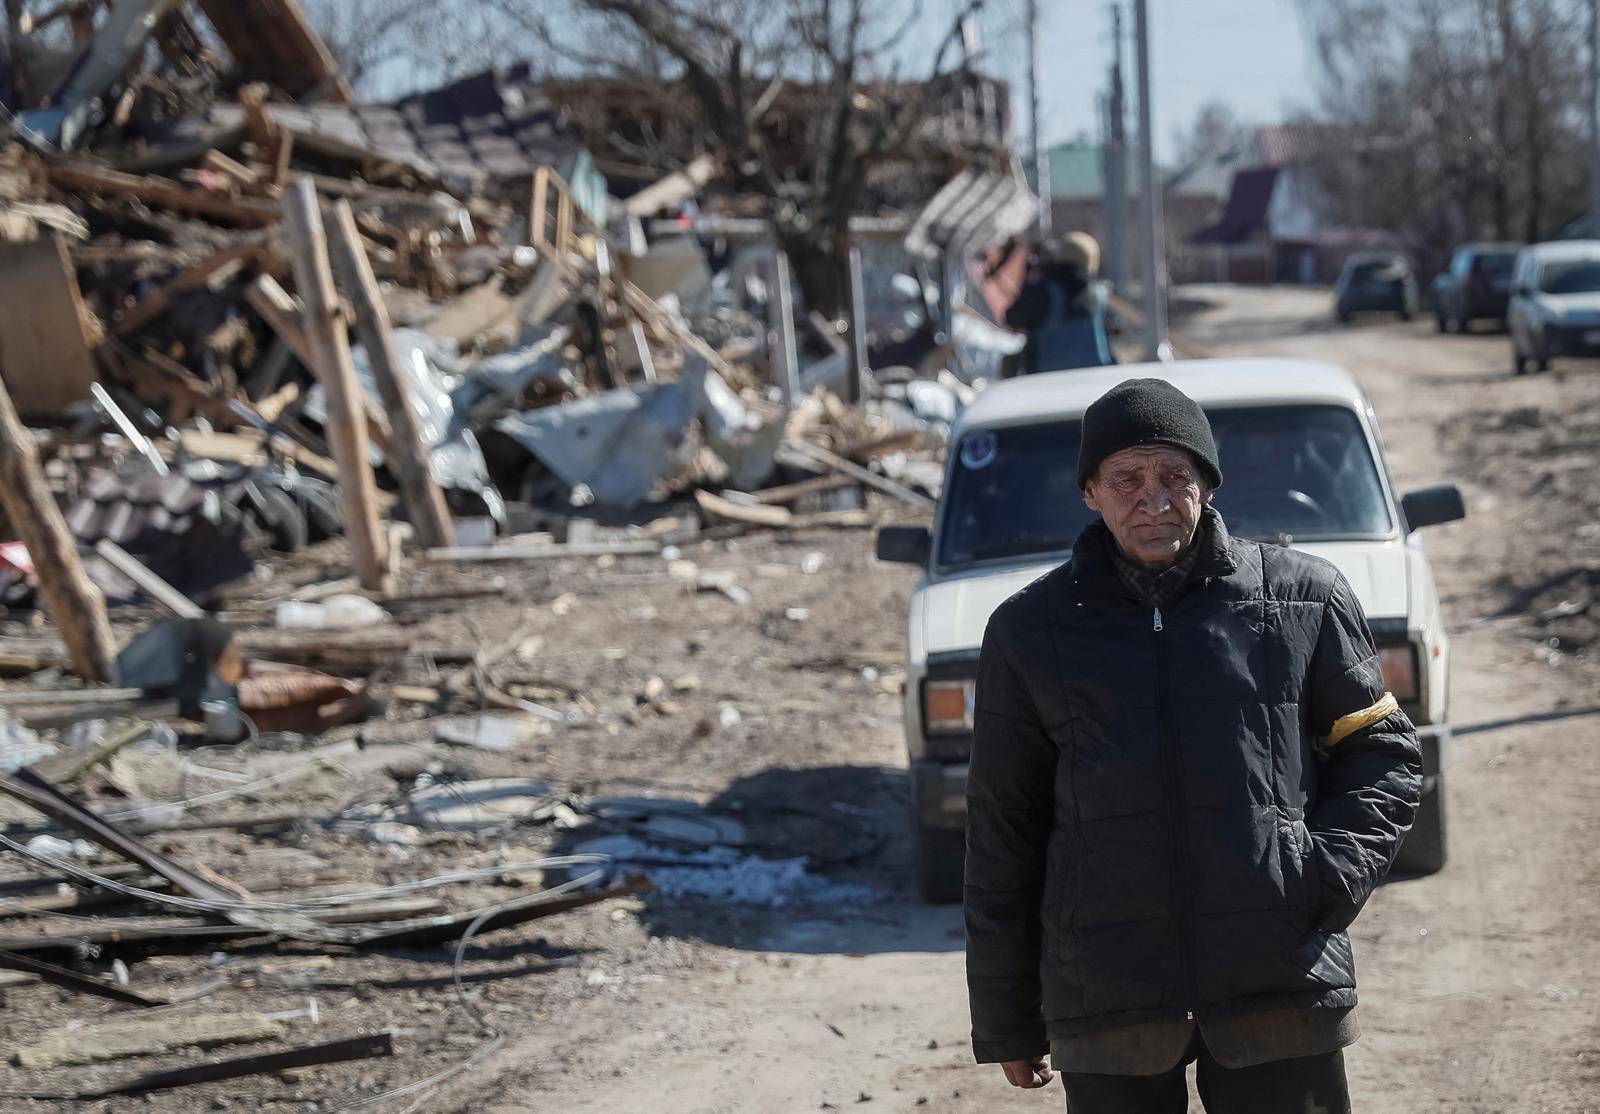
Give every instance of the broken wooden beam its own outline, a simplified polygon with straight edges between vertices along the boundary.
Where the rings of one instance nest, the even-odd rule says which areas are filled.
[[[261,176],[257,171],[241,163],[218,150],[212,149],[206,153],[201,162],[202,168],[228,179],[242,189],[249,191],[261,184]]]
[[[286,1033],[281,1021],[260,1013],[186,1014],[174,1015],[109,1015],[80,1026],[64,1026],[45,1033],[43,1037],[12,1052],[12,1063],[24,1068],[45,1069],[91,1064],[102,1061],[166,1053],[187,1048],[208,1048],[228,1044],[261,1042],[279,1039]]]
[[[180,619],[196,619],[204,617],[206,611],[191,600],[110,539],[105,537],[96,543],[95,552],[118,572],[127,577],[149,598],[163,609]]]
[[[792,503],[805,496],[827,492],[857,485],[861,482],[854,477],[841,473],[834,473],[796,482],[755,491],[751,493],[760,503],[777,505]]]
[[[266,82],[295,98],[343,103],[353,100],[353,91],[333,55],[296,0],[199,0],[199,5],[240,70],[253,80]]]
[[[247,892],[209,871],[201,872],[181,864],[139,840],[65,794],[44,779],[24,768],[0,779],[0,790],[65,826],[73,828],[90,841],[162,877],[187,894],[217,905],[216,913],[237,925],[262,929],[310,929],[312,922],[300,914],[278,911],[256,912],[245,907]],[[70,870],[58,862],[57,869]]]
[[[525,545],[511,544],[494,546],[433,548],[425,552],[425,556],[429,561],[454,562],[552,559],[567,557],[586,557],[636,555],[652,555],[661,552],[662,544],[657,541],[625,541],[621,542],[578,543]]]
[[[270,275],[261,275],[247,288],[246,297],[250,304],[304,366],[314,372],[315,352],[303,325],[305,310],[303,304]],[[368,433],[375,445],[388,456],[392,444],[393,434],[389,418],[374,400],[361,391],[360,400],[367,418]]]
[[[75,672],[86,681],[109,682],[114,674],[115,646],[102,593],[88,577],[77,552],[76,545],[42,470],[36,443],[19,418],[8,393],[0,383],[0,500],[15,532],[27,548],[46,603],[72,659]]]
[[[165,314],[172,305],[176,295],[207,286],[229,272],[251,264],[270,247],[264,238],[254,238],[221,250],[182,268],[142,299],[124,311],[114,322],[113,331],[120,336],[127,336]]]
[[[71,1096],[79,1101],[100,1099],[124,1095],[139,1095],[161,1090],[329,1064],[393,1056],[392,1038],[388,1031],[264,1054],[190,1065],[186,1067],[146,1074],[117,1086]]]
[[[366,453],[368,438],[366,415],[356,379],[327,252],[326,238],[314,184],[302,175],[284,195],[284,215],[291,243],[296,282],[304,308],[304,325],[313,355],[312,369],[327,394],[327,432],[339,473],[347,532],[357,573],[363,587],[381,590],[385,585],[386,539],[378,520],[375,482]]]
[[[427,547],[445,547],[453,541],[453,523],[442,491],[433,478],[430,466],[431,450],[423,438],[408,381],[400,365],[387,309],[381,296],[348,201],[340,199],[332,207],[328,234],[333,270],[353,308],[357,332],[366,351],[368,364],[390,421],[391,435],[387,460],[399,482],[402,499],[420,542]]]
[[[45,982],[71,990],[145,1008],[160,1006],[164,1003],[122,988],[22,954],[0,950],[0,968],[32,974]]]
[[[95,193],[110,197],[130,199],[177,212],[201,215],[244,227],[263,227],[274,223],[280,218],[277,206],[267,200],[235,199],[200,188],[188,186],[162,177],[131,175],[87,162],[48,164],[45,174],[52,185],[69,191]]]
[[[650,216],[665,209],[675,209],[722,171],[722,159],[715,155],[701,155],[690,162],[683,170],[669,174],[634,194],[622,204],[627,213],[641,217]]]
[[[704,490],[696,490],[694,494],[698,507],[709,517],[758,527],[779,528],[789,525],[795,516],[787,507],[766,504],[742,505]]]
[[[782,448],[812,463],[820,464],[846,474],[863,483],[920,509],[932,510],[936,504],[931,498],[916,492],[826,449],[799,438],[787,437],[782,440]]]
[[[122,944],[183,938],[217,940],[264,935],[259,928],[230,924],[219,924],[198,918],[149,917],[125,917],[91,921],[79,921],[50,924],[32,932],[0,936],[0,949],[11,952],[76,951],[86,944]]]
[[[0,374],[20,414],[57,416],[64,413],[70,404],[90,398],[90,387],[98,376],[92,350],[100,341],[100,325],[84,303],[63,237],[54,234],[18,243],[0,240],[0,357]]]
[[[649,892],[653,887],[644,876],[633,876],[595,890],[584,891],[555,898],[546,898],[535,895],[506,902],[494,907],[424,918],[392,925],[380,925],[358,935],[354,942],[360,946],[418,946],[459,939],[468,928],[474,926],[479,933],[517,925],[615,898]]]
[[[247,301],[285,343],[296,358],[309,369],[314,359],[311,346],[302,323],[302,310],[297,300],[283,288],[277,280],[268,275],[260,275],[251,283],[246,292]]]

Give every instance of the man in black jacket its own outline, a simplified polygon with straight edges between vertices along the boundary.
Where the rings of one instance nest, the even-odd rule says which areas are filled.
[[[974,1051],[979,1062],[999,1062],[1014,1086],[1042,1087],[1060,1070],[1073,1114],[1165,1114],[1186,1108],[1185,1064],[1196,1061],[1199,1094],[1212,1114],[1339,1114],[1349,1109],[1341,1049],[1357,1038],[1354,960],[1346,930],[1391,863],[1420,799],[1421,758],[1415,730],[1386,690],[1363,612],[1346,580],[1330,563],[1294,550],[1232,539],[1209,500],[1223,481],[1209,424],[1199,406],[1163,379],[1125,381],[1089,407],[1083,422],[1078,478],[1088,505],[1102,516],[1077,539],[1071,560],[1000,605],[987,625],[979,665],[968,801],[965,896]]]

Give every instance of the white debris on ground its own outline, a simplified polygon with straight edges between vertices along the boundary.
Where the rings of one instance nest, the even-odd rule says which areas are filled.
[[[846,905],[871,903],[883,899],[883,892],[870,886],[833,882],[806,869],[806,858],[770,860],[720,846],[701,851],[676,851],[643,842],[627,835],[613,835],[586,841],[574,850],[580,854],[608,854],[620,870],[645,873],[661,897],[669,899],[699,898],[777,908],[808,904]]]

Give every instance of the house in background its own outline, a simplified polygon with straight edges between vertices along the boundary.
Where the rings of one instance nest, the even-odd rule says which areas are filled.
[[[1346,227],[1337,218],[1320,173],[1328,161],[1349,156],[1349,136],[1341,129],[1330,125],[1292,124],[1258,128],[1232,159],[1231,184],[1220,214],[1213,221],[1189,234],[1189,245],[1210,258],[1206,280],[1247,283],[1327,284],[1334,281],[1350,253],[1407,248],[1394,233]]]
[[[1054,145],[1049,150],[1052,226],[1057,234],[1075,230],[1086,232],[1108,250],[1106,200],[1107,194],[1105,149],[1100,143],[1081,140]],[[1227,176],[1196,176],[1191,182],[1185,173],[1173,174],[1158,167],[1157,174],[1164,183],[1164,222],[1169,278],[1175,282],[1201,281],[1213,277],[1211,252],[1192,247],[1189,237],[1212,221],[1227,192]],[[1127,158],[1127,253],[1126,272],[1130,280],[1137,282],[1140,262],[1138,222],[1139,183],[1132,151]]]

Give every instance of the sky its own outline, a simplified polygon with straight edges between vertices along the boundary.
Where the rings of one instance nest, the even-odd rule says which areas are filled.
[[[1315,61],[1294,0],[1149,0],[1155,144],[1158,161],[1170,159],[1177,148],[1176,136],[1188,128],[1201,105],[1214,100],[1226,103],[1245,124],[1277,123],[1296,108],[1310,107],[1315,101]],[[1098,133],[1097,94],[1105,88],[1111,49],[1109,0],[1041,0],[1041,119],[1046,144]],[[1023,0],[988,0],[991,10],[984,16],[986,46],[998,71],[1017,85],[1016,140],[1028,138],[1022,23]],[[1129,85],[1130,129],[1135,128],[1131,0],[1124,0],[1125,72]]]
[[[1169,162],[1200,107],[1212,100],[1225,102],[1246,125],[1281,121],[1291,110],[1313,104],[1315,65],[1295,0],[1149,0],[1157,160]],[[1038,0],[1041,16],[1041,74],[1043,138],[1047,144],[1098,134],[1098,94],[1106,88],[1111,51],[1111,0]],[[979,24],[983,53],[980,69],[1013,82],[1015,138],[1019,145],[1027,141],[1025,0],[985,0]],[[902,77],[926,74],[934,52],[955,17],[971,0],[872,0],[885,28],[900,27],[906,12],[917,9],[922,15],[890,54]],[[1132,0],[1120,0],[1124,13],[1126,79],[1129,85],[1129,129],[1136,126],[1132,38]],[[404,66],[383,82],[385,95],[397,95],[414,85]],[[310,0],[314,4],[344,4],[354,0]],[[458,0],[467,7],[482,0]]]

